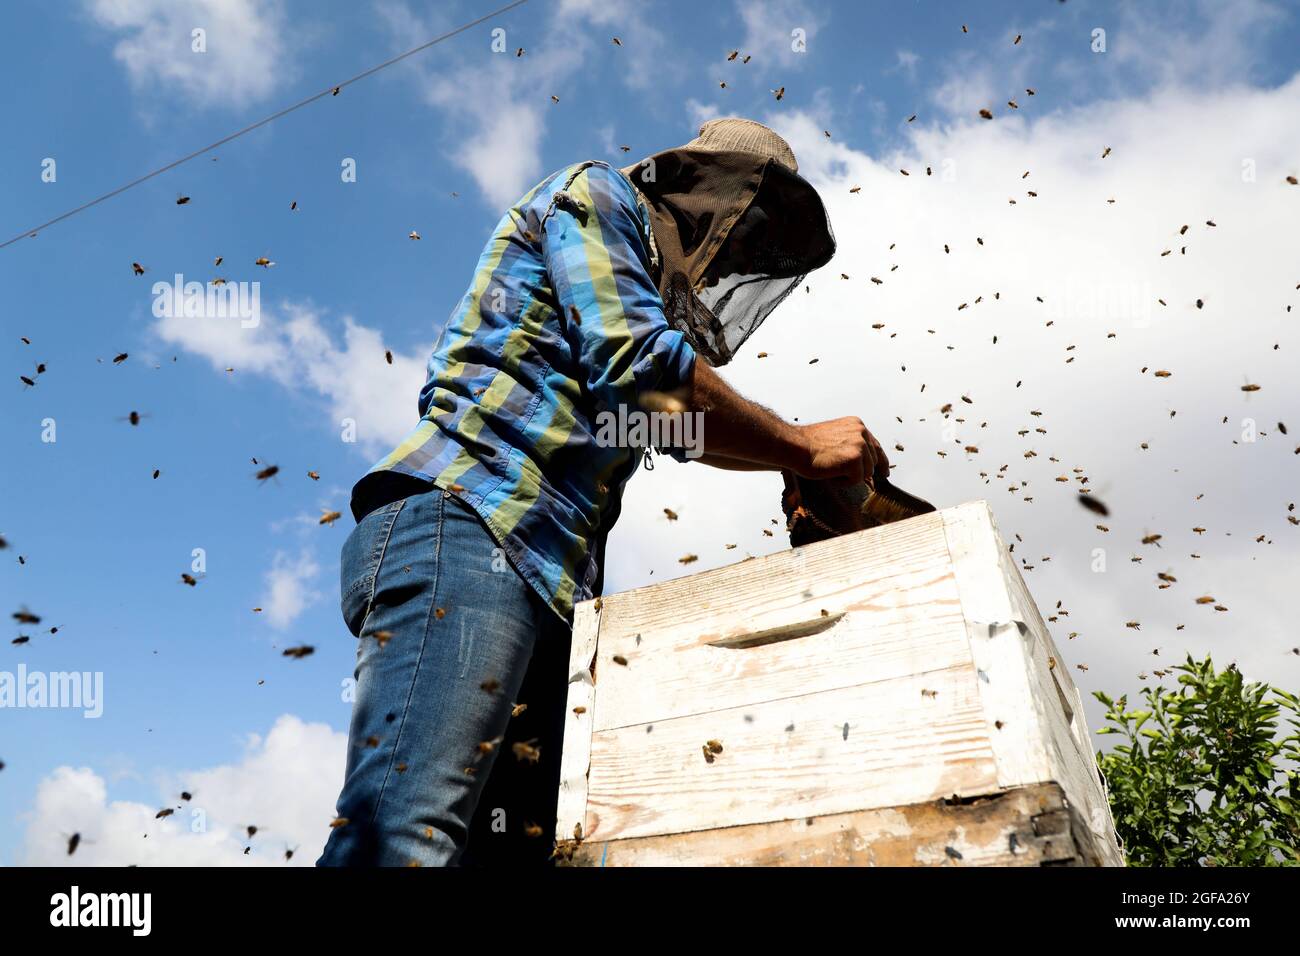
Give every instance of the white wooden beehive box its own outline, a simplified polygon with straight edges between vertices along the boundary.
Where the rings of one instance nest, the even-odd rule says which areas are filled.
[[[578,605],[575,617],[557,827],[564,859],[584,865],[1122,865],[1122,859],[1084,719],[1082,699],[983,501]]]

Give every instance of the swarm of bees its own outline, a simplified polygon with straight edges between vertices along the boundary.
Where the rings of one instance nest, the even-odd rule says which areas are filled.
[[[1068,493],[1065,489],[1072,489],[1079,506],[1092,515],[1110,517],[1111,508],[1100,499],[1090,484],[1088,476],[1079,468],[1069,469],[1073,462],[1059,449],[1055,451],[1065,462],[1052,469],[1055,480],[1047,485],[1053,495]],[[962,450],[966,456],[978,456],[987,460],[999,454],[997,443],[993,438],[976,444],[970,440],[973,436],[968,434],[950,442],[945,439],[946,449],[937,451],[939,457],[950,462],[960,461],[962,457],[955,454],[955,450]],[[882,263],[862,264],[860,268],[850,267],[853,279],[848,271],[840,273],[841,282],[857,284],[838,286],[843,289],[880,287],[884,285],[883,275],[888,264],[890,274],[899,268],[898,264]],[[1024,493],[1030,489],[1030,480],[1018,475],[1008,475],[1008,466],[1004,465],[995,471],[992,462],[980,474],[986,483],[997,482],[1000,486],[1004,484],[1010,493],[1026,503],[1032,503],[1035,497]],[[989,289],[971,289],[966,294],[954,295],[947,308],[951,309],[959,298],[966,299],[955,306],[955,311],[961,313],[960,322],[975,322],[993,304],[986,300]],[[642,395],[641,403],[647,410],[680,413],[689,410],[688,397],[681,394],[647,392]],[[1171,312],[1184,308],[1189,316],[1196,316],[1191,309],[1206,313],[1198,318],[1203,321],[1214,314],[1216,305],[1214,295],[1193,298],[1189,296],[1170,299],[1176,304]],[[537,738],[511,743],[510,748],[517,762],[536,764],[540,761],[541,752],[537,745]],[[583,841],[582,829],[580,824],[575,830],[572,839],[556,841],[553,857],[563,860],[570,860]],[[1168,541],[1163,533],[1145,532],[1139,539],[1142,545],[1174,551],[1181,536],[1172,532]],[[956,262],[962,255],[974,252],[968,239],[949,238],[952,244],[943,243],[943,254],[953,257],[947,262]],[[1173,588],[1179,578],[1173,573],[1171,557],[1171,570],[1155,571],[1155,583],[1145,576],[1145,581],[1162,591]],[[1153,244],[1145,255],[1149,255],[1168,241],[1169,247],[1159,253],[1158,259],[1163,260],[1174,255],[1187,256],[1189,246],[1173,243],[1171,238],[1157,245]],[[725,752],[719,740],[709,740],[700,746],[705,763],[712,765]],[[30,367],[19,377],[24,389],[34,388],[46,370],[46,363],[36,363],[34,372]],[[1210,608],[1219,613],[1226,613],[1229,607],[1208,593],[1193,599],[1195,605]],[[254,464],[260,466],[253,476],[260,485],[276,477],[281,469],[276,465],[260,465],[255,458]],[[41,618],[24,607],[11,615],[18,624],[25,627],[40,624]],[[506,742],[503,736],[478,743],[476,749],[479,756],[494,754]],[[304,644],[283,649],[283,656],[298,660],[311,656],[315,650],[314,646]],[[869,327],[874,331],[883,333],[873,337],[872,342],[887,343],[900,333],[886,330],[886,322],[872,322]],[[954,404],[950,402],[943,405],[940,411],[944,418],[953,420],[954,425],[963,425],[968,432],[976,428],[977,422],[968,423],[962,417],[952,418]],[[318,524],[330,527],[343,516],[341,511],[322,508]],[[1112,146],[1095,147],[1095,141],[1088,151],[1087,162],[1095,163],[1100,148],[1100,160],[1107,160],[1112,153]],[[364,636],[373,638],[380,649],[384,648],[395,636],[392,631],[380,630]],[[662,512],[669,527],[681,528],[679,511],[663,506]],[[500,682],[492,677],[480,682],[480,690],[489,695],[496,694],[501,688]],[[542,836],[545,830],[532,821],[525,821],[524,832],[530,839]],[[900,175],[907,178],[908,188],[920,188],[927,181],[919,176],[919,165],[917,180],[910,179],[910,169],[899,168]],[[118,420],[129,422],[132,427],[138,427],[147,414],[132,410],[126,417]],[[75,853],[82,840],[81,833],[73,833],[67,840],[67,855]],[[740,49],[733,49],[725,56],[728,63],[738,61],[747,64],[751,58],[750,54],[742,57]],[[685,568],[701,560],[698,554],[690,551],[676,560]],[[1157,368],[1151,373],[1154,378],[1164,381],[1173,379],[1175,373],[1167,368]],[[1022,447],[1016,450],[1023,456],[1014,460],[1029,462],[1038,457],[1040,452]],[[1262,385],[1248,381],[1239,386],[1241,392],[1248,395],[1262,391]],[[1132,534],[1134,538],[1127,538],[1130,542],[1138,536],[1134,527],[1124,528],[1120,524],[1123,520],[1122,513],[1113,525],[1124,535]],[[1186,369],[1180,369],[1180,383],[1169,382],[1158,387],[1167,390],[1162,394],[1170,394],[1168,390],[1185,384]],[[253,265],[268,269],[277,264],[266,256],[260,256],[253,260]],[[194,574],[181,573],[181,583],[192,588],[196,587],[198,579]],[[133,277],[144,276],[148,269],[141,263],[134,260],[131,264]],[[1058,600],[1055,614],[1048,617],[1051,622],[1070,616]],[[165,807],[157,811],[154,819],[163,820],[175,814],[174,807]],[[993,108],[978,109],[978,117],[987,122],[995,119]],[[526,711],[528,704],[511,704],[511,717],[518,717]],[[569,310],[567,317],[576,325],[582,323],[582,317],[575,306]],[[769,90],[777,102],[783,101],[787,90],[784,86]],[[128,362],[128,353],[124,351],[113,356],[112,365],[117,366]],[[178,207],[192,204],[191,196],[178,194],[175,203]],[[1144,440],[1137,446],[1144,452],[1153,447],[1158,451],[1159,443],[1153,438],[1151,444]],[[923,689],[920,693],[924,699],[932,701],[938,697],[938,691]],[[1141,630],[1142,624],[1137,619],[1124,622],[1124,629]],[[329,827],[334,828],[348,826],[349,820],[339,817],[330,822]],[[1015,98],[1005,100],[1007,109],[1019,111],[1022,105]],[[612,663],[625,667],[629,665],[627,659],[621,655],[612,655]],[[1024,557],[1015,554],[1012,560],[1018,559],[1023,570],[1032,570],[1034,565],[1028,564]],[[1300,185],[1296,175],[1288,174],[1283,178],[1286,184],[1292,186]],[[385,363],[391,367],[394,363],[392,350],[384,350]],[[1205,229],[1217,229],[1216,219],[1203,219]],[[1058,458],[1050,455],[1049,449],[1042,448],[1043,458],[1057,464]],[[1010,43],[1014,48],[1022,44],[1023,36],[1017,32]],[[413,228],[408,234],[409,241],[419,241],[423,237]],[[379,747],[380,738],[372,735],[366,742],[369,747]],[[250,825],[245,829],[250,840],[258,833],[258,827]],[[1285,423],[1277,422],[1276,431],[1285,437],[1288,433]],[[1300,519],[1289,513],[1286,517],[1292,527],[1300,525]],[[974,400],[968,395],[960,395],[962,405],[973,406]],[[291,860],[297,848],[289,848],[286,844],[284,860]],[[435,608],[435,619],[442,620],[447,612],[445,608]],[[952,847],[947,847],[948,856],[961,860],[961,854]],[[1207,528],[1197,525],[1190,530],[1197,535],[1207,534]],[[1111,526],[1098,524],[1094,526],[1099,533],[1109,533]],[[319,481],[321,476],[317,471],[306,471],[310,480]],[[1272,540],[1261,534],[1253,538],[1258,545]],[[571,708],[573,714],[579,716],[587,712],[584,706]],[[850,195],[858,195],[863,188],[855,184],[848,191]],[[1190,226],[1185,224],[1177,231],[1179,236],[1187,236]],[[620,37],[613,36],[610,42],[617,48],[624,44]],[[906,453],[903,444],[895,442],[892,447],[900,454]],[[1130,151],[1122,150],[1116,162],[1122,164]],[[26,643],[31,637],[20,634],[14,644]],[[1025,87],[1024,94],[1028,97],[1036,96],[1035,88]],[[1112,492],[1103,481],[1102,493],[1109,499]],[[216,256],[213,263],[214,268],[222,265],[224,256]],[[1161,297],[1155,300],[1163,308],[1170,308],[1165,298]],[[904,122],[910,124],[917,120],[917,113],[911,113]],[[518,59],[525,55],[524,47],[518,47],[514,53]],[[998,245],[996,236],[990,234],[990,250]],[[226,279],[219,277],[212,280],[213,285],[225,285]],[[452,484],[451,490],[458,493],[466,491],[463,486]],[[1030,436],[1030,428],[1018,430],[1019,437]],[[1048,667],[1054,669],[1059,665],[1055,658],[1049,658]],[[298,202],[294,199],[289,205],[290,211],[298,211]],[[1081,663],[1075,665],[1080,672],[1087,672],[1088,665]],[[1075,355],[1062,356],[1065,363],[1075,362]],[[1142,557],[1134,555],[1129,559],[1133,564],[1141,563]],[[1290,649],[1286,652],[1300,657],[1300,647]],[[339,95],[342,86],[334,86],[330,92],[335,96]],[[156,468],[151,471],[154,479],[160,478],[161,470]],[[1042,415],[1041,410],[1028,411],[1029,416],[1038,417]],[[890,319],[889,330],[899,328],[899,323]],[[0,536],[0,550],[7,549],[8,543]],[[1148,618],[1148,632],[1155,630],[1156,624]],[[1029,198],[1038,198],[1038,192],[1031,190],[1026,192]],[[1051,555],[1042,555],[1040,563],[1051,562]],[[191,800],[191,793],[183,792],[180,797],[185,801]],[[764,528],[761,533],[766,537],[772,537],[772,530]],[[1076,348],[1073,342],[1067,346],[1062,344],[1068,353]],[[977,246],[984,247],[983,237],[975,237]],[[617,147],[626,154],[632,147],[625,145]],[[960,29],[963,34],[969,34],[968,26],[963,24]],[[1052,328],[1055,322],[1048,319],[1043,327]],[[550,95],[551,102],[560,103],[559,96]],[[736,548],[736,543],[725,544],[727,551]],[[842,731],[847,740],[849,725],[845,724]],[[147,439],[150,429],[143,429],[141,437]],[[995,726],[1000,730],[1006,725],[999,719]],[[531,242],[534,238],[531,233],[524,231],[525,237]],[[992,302],[1000,301],[1000,294],[994,292]],[[768,358],[768,352],[759,352],[757,358]],[[399,764],[398,773],[405,772],[406,764]],[[1026,169],[1020,176],[1021,181],[1030,175]],[[1044,305],[1044,297],[1038,296],[1034,301]],[[472,775],[475,771],[473,767],[466,767],[465,772]],[[1036,428],[1035,433],[1045,435],[1046,429]],[[999,337],[995,333],[990,339],[996,345]],[[926,330],[931,334],[942,334],[942,330]],[[596,598],[597,611],[602,607],[601,599]],[[1048,186],[1042,186],[1045,196],[1050,195]],[[1014,206],[1018,200],[1009,197],[1008,203]],[[926,166],[926,176],[932,176],[932,169]],[[1018,197],[1023,186],[1017,185],[1015,191]],[[1105,199],[1108,204],[1115,204],[1116,198]],[[809,365],[819,362],[820,358],[811,358]],[[830,130],[824,130],[824,137],[831,138]],[[1215,535],[1229,533],[1216,528]],[[1191,243],[1196,238],[1194,233],[1192,238],[1181,240]],[[1009,546],[1009,553],[1014,553],[1016,545]],[[1034,425],[1032,420],[1016,424]],[[1078,636],[1076,632],[1070,632],[1070,640]],[[1047,497],[1047,492],[1040,488],[1039,494]],[[1114,338],[1117,333],[1109,332],[1107,338]],[[1026,101],[1026,113],[1033,105]],[[923,382],[920,386],[921,393],[925,391],[926,386]],[[727,88],[726,82],[720,82],[720,88]],[[1124,506],[1126,502],[1117,499],[1117,504]],[[1150,652],[1158,656],[1159,647]],[[50,628],[50,634],[57,632],[58,628]],[[1156,670],[1158,676],[1169,672]],[[1093,196],[1094,201],[1100,201],[1101,196]],[[128,369],[122,375],[130,375],[132,370]],[[1180,601],[1185,602],[1188,595],[1184,594]],[[1300,455],[1300,447],[1296,447],[1295,454]],[[1176,629],[1181,631],[1184,625],[1178,624]],[[890,279],[891,290],[896,280]],[[1176,413],[1171,410],[1169,414],[1172,419]],[[1198,554],[1191,554],[1192,559],[1199,558]],[[945,347],[951,351],[954,347],[950,344]],[[121,270],[118,275],[125,276],[125,270]],[[1005,34],[999,42],[1005,44]],[[1146,373],[1148,368],[1143,366],[1142,373]],[[943,344],[943,339],[938,339],[937,344]],[[1115,165],[1107,163],[1108,170]],[[1014,215],[1000,206],[1008,215]],[[1067,324],[1062,322],[1060,328],[1065,328]],[[1023,543],[1017,534],[1017,543]],[[1218,593],[1227,593],[1217,587]],[[812,292],[807,285],[804,291]],[[989,423],[978,425],[981,429]],[[24,344],[31,343],[24,337]],[[1016,381],[1016,389],[1022,382]],[[602,492],[608,492],[608,488],[602,488]],[[904,364],[902,372],[908,371]],[[881,290],[882,295],[890,290]],[[780,356],[772,361],[781,361]],[[158,486],[164,491],[167,486]],[[0,761],[0,770],[5,765]],[[1076,328],[1071,334],[1078,333]],[[1185,582],[1182,587],[1190,586]],[[431,830],[426,836],[432,836]]]

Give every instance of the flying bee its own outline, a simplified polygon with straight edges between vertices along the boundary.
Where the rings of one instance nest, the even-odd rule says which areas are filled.
[[[688,398],[689,394],[688,389],[679,389],[668,392],[650,390],[642,391],[638,397],[638,402],[645,411],[673,414],[689,412]]]
[[[190,201],[190,197],[188,196],[178,194],[176,201],[176,205],[187,205]]]
[[[382,649],[388,642],[393,636],[393,632],[385,630],[375,631],[371,636],[376,640],[378,646]]]
[[[483,681],[480,685],[480,689],[489,694],[495,693],[500,687],[500,682],[492,677]]]
[[[162,819],[173,815],[175,811],[174,808],[167,807],[158,811],[154,819]]]
[[[391,350],[385,350],[385,359],[388,365],[393,365],[393,356]]]
[[[41,617],[31,612],[24,606],[19,611],[13,612],[12,617],[20,624],[39,624]]]
[[[146,270],[144,266],[137,262],[133,262],[132,267],[134,275],[139,276],[144,274]]]
[[[125,361],[128,357],[128,353],[125,352],[117,354],[113,359],[112,362],[116,365],[120,364]]]
[[[535,746],[537,738],[534,738],[526,742],[517,742],[512,745],[512,749],[517,761],[527,761],[533,764],[537,764],[540,757],[540,748]]]
[[[118,418],[119,421],[128,421],[133,427],[138,426],[143,418],[151,417],[146,413],[140,413],[134,410],[129,413],[128,416]]]
[[[1104,517],[1109,515],[1109,509],[1102,501],[1090,493],[1080,492],[1077,497],[1078,503],[1087,510]]]
[[[276,263],[270,260],[266,256],[256,258],[254,264],[265,268],[269,268],[275,265]]]
[[[274,477],[279,472],[279,467],[274,465],[270,465],[256,472],[254,477],[260,482],[264,482]],[[253,463],[257,464],[255,458]]]
[[[302,659],[314,653],[315,647],[307,644],[288,648],[283,651],[283,656],[289,657],[295,659]]]
[[[299,847],[290,847],[286,844],[284,859],[286,862],[291,861],[298,848]]]
[[[530,838],[536,838],[543,835],[544,829],[540,826],[530,821],[525,821],[524,828],[525,835]]]
[[[332,526],[333,523],[341,517],[341,512],[322,509],[322,515],[318,523],[321,525],[327,525]]]
[[[515,704],[512,708],[511,714],[512,718],[517,717],[527,710],[528,706],[527,704]]]
[[[477,744],[477,750],[480,755],[487,755],[493,753],[504,737],[499,736],[491,740],[483,741]]]
[[[320,481],[320,476],[317,472],[313,471],[308,471],[307,476],[314,481]]]
[[[197,585],[197,579],[193,576],[187,573],[182,573],[181,576],[182,582],[187,585],[193,587]]]

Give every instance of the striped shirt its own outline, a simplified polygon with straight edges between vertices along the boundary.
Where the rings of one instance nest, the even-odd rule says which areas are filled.
[[[504,215],[485,246],[472,281],[435,344],[419,399],[420,423],[358,483],[353,493],[354,514],[369,482],[385,471],[424,479],[456,495],[479,514],[515,569],[559,616],[571,621],[574,602],[592,597],[601,587],[604,539],[619,513],[622,488],[640,462],[640,449],[597,442],[599,412],[637,409],[637,393],[647,389],[669,391],[690,383],[696,355],[681,333],[668,327],[651,269],[652,245],[648,213],[628,179],[605,162],[575,164],[546,178]]]

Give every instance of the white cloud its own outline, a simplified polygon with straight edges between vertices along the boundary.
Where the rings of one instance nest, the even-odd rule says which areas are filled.
[[[745,30],[740,47],[741,53],[753,55],[757,64],[764,65],[775,63],[785,67],[799,66],[814,48],[814,40],[823,22],[802,0],[737,0],[736,8]],[[796,52],[794,31],[801,31],[806,50]]]
[[[691,97],[686,103],[686,109],[690,120],[692,133],[691,138],[698,132],[698,128],[711,119],[735,116],[738,115],[731,111],[724,111],[714,103],[703,103]]]
[[[295,559],[282,552],[277,552],[265,577],[266,594],[261,603],[265,618],[271,626],[279,630],[286,629],[311,605],[321,598],[321,594],[312,587],[312,583],[320,571],[320,566],[307,550],[303,550]]]
[[[653,9],[650,5],[632,0],[561,0],[556,9],[553,25],[559,36],[571,33],[576,25],[584,24],[601,28],[605,35],[593,32],[594,45],[609,46],[619,77],[632,90],[646,90],[662,85],[663,79],[674,71],[674,61],[667,37],[653,25],[647,14]],[[619,36],[620,44],[614,50],[613,38]]]
[[[515,201],[544,175],[541,158],[549,111],[558,107],[549,98],[556,94],[564,105],[570,82],[601,58],[610,58],[617,76],[631,89],[644,90],[673,69],[663,34],[646,18],[645,7],[622,0],[566,0],[556,6],[543,34],[525,34],[506,25],[505,52],[493,52],[488,44],[445,54],[439,61],[410,61],[407,68],[415,75],[425,102],[444,113],[449,127],[450,158],[473,178],[485,200],[495,209],[502,209]],[[397,45],[405,45],[411,36],[439,32],[404,3],[387,0],[377,7]],[[612,44],[613,35],[620,34],[621,46]]]
[[[367,456],[383,455],[399,442],[418,421],[417,397],[425,379],[425,368],[432,343],[418,347],[410,355],[394,352],[391,366],[386,359],[386,349],[381,333],[344,316],[341,343],[325,326],[321,313],[309,303],[284,302],[278,309],[262,307],[258,326],[244,329],[238,319],[167,316],[156,320],[152,331],[165,343],[184,348],[207,359],[219,371],[234,367],[233,375],[262,374],[293,391],[314,393],[323,398],[329,415],[321,426],[341,433],[346,419],[356,422],[356,442]]]
[[[899,48],[896,52],[896,63],[890,72],[902,72],[910,79],[915,79],[916,69],[921,60],[921,56],[913,51]]]
[[[160,86],[199,105],[237,108],[265,100],[295,75],[289,52],[290,29],[279,0],[257,3],[252,0],[85,0],[85,7],[97,24],[122,36],[114,46],[114,56],[126,68],[134,89],[148,92]],[[192,30],[206,30],[206,53],[192,50]]]
[[[1158,85],[1220,88],[1246,82],[1269,55],[1259,39],[1288,18],[1281,7],[1265,0],[1194,0],[1189,9],[1185,4],[1162,8],[1152,4],[1122,6],[1119,28],[1107,32],[1107,54],[1144,81]],[[1171,17],[1188,26],[1183,29],[1170,29]]]
[[[60,766],[39,783],[27,823],[22,859],[25,866],[117,866],[312,865],[324,846],[342,777],[346,751],[346,735],[320,723],[307,723],[292,715],[281,716],[265,737],[250,735],[239,763],[159,775],[157,805],[111,799],[105,778],[90,767]],[[82,837],[74,856],[67,855],[68,839],[75,833]],[[174,808],[173,816],[155,820],[160,808]],[[179,799],[182,789],[194,795],[190,803]],[[292,861],[285,861],[285,849],[296,849]],[[250,839],[245,828],[256,825],[258,832]]]

